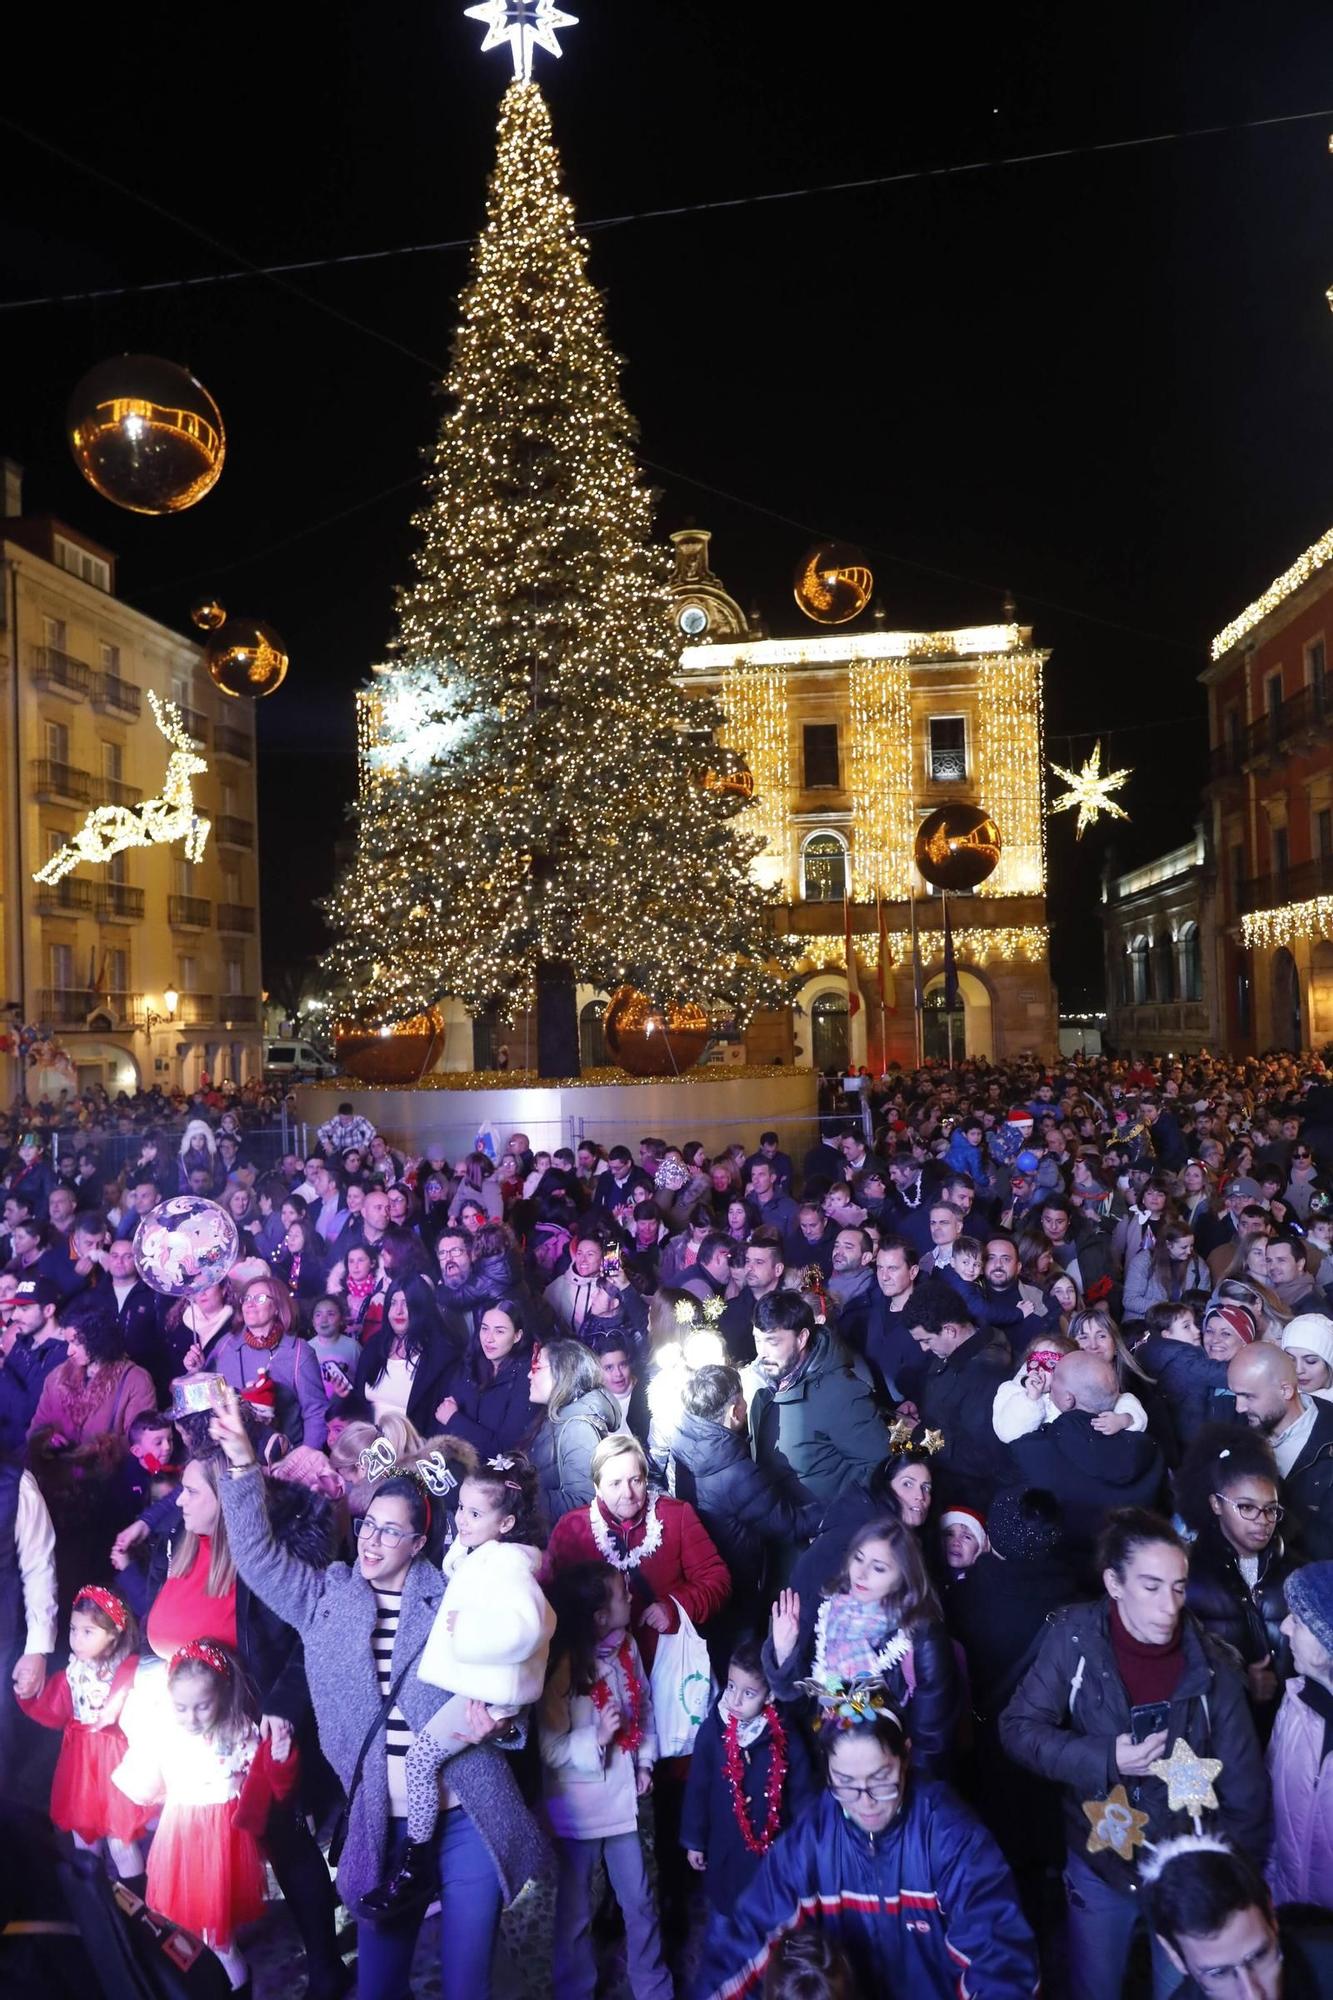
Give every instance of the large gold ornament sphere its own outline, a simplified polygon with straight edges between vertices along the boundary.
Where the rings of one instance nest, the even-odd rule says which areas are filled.
[[[215,599],[205,599],[197,602],[191,609],[191,619],[198,629],[208,632],[216,631],[224,624],[227,614],[224,606]]]
[[[229,614],[220,628],[212,632],[205,647],[205,663],[211,679],[222,692],[232,697],[257,699],[274,693],[286,677],[290,661],[285,644],[274,628],[262,620]]]
[[[859,551],[841,544],[820,544],[809,550],[797,566],[794,581],[794,594],[797,605],[814,622],[829,625],[844,624],[863,611],[869,602],[873,588],[873,575]]]
[[[631,1074],[640,1077],[669,1076],[691,1069],[702,1055],[710,1037],[710,1022],[704,1009],[693,1003],[676,1003],[665,1009],[656,1008],[640,990],[624,985],[613,994],[607,1008],[604,1026],[606,1046],[610,1059]]]
[[[442,1019],[434,1009],[387,1031],[360,1024],[345,1023],[338,1026],[335,1039],[335,1054],[340,1072],[369,1084],[405,1084],[417,1082],[434,1067],[444,1049],[444,1033]]]
[[[82,378],[71,396],[67,421],[71,451],[82,473],[99,495],[124,509],[150,515],[177,513],[194,505],[212,489],[222,471],[225,455],[223,418],[211,396],[186,370],[169,361],[146,355],[121,355],[98,364]]]
[[[916,838],[914,856],[918,869],[928,882],[947,891],[962,891],[976,887],[990,876],[1000,860],[1001,836],[994,820],[983,808],[964,802],[952,802],[936,810],[922,823]]]

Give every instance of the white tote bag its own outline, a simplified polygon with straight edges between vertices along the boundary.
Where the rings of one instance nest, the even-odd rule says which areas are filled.
[[[679,1630],[659,1637],[650,1678],[659,1758],[691,1755],[699,1728],[713,1702],[716,1691],[706,1645],[679,1601],[674,1599],[679,1619]]]

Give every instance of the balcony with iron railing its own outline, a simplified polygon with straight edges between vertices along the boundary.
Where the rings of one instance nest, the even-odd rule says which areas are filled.
[[[168,919],[171,927],[182,929],[203,929],[208,927],[211,917],[211,905],[210,900],[193,896],[172,894],[168,898]]]
[[[74,699],[83,699],[91,692],[95,677],[91,666],[57,648],[45,646],[36,646],[32,648],[31,665],[33,681],[39,686]]]
[[[253,753],[253,738],[249,733],[235,729],[226,724],[218,723],[214,727],[214,748],[217,754],[224,755],[247,762],[251,761]]]
[[[137,805],[142,797],[142,788],[127,784],[121,780],[105,777],[101,781],[101,787],[105,794],[105,803],[128,807]]]
[[[95,905],[98,921],[139,920],[145,916],[145,893],[143,889],[120,883],[109,882],[96,885]]]
[[[1333,895],[1333,856],[1321,857],[1247,880],[1240,885],[1236,900],[1236,915],[1308,901],[1320,896]]]
[[[90,773],[56,760],[38,758],[30,761],[30,781],[34,797],[40,803],[56,802],[89,805],[92,795],[92,778]]]
[[[218,844],[253,850],[254,842],[254,829],[249,821],[234,815],[220,814],[213,821],[214,835]]]
[[[252,994],[223,994],[218,997],[218,1014],[224,1026],[254,1025],[258,1019],[258,997]]]
[[[93,706],[102,712],[130,719],[137,719],[141,713],[142,699],[139,688],[111,673],[101,673],[96,676],[92,691]]]
[[[123,990],[97,993],[86,987],[47,989],[38,994],[38,1013],[41,1023],[52,1026],[83,1027],[93,1015],[108,1015],[117,1026],[129,1028],[138,1026],[143,1007],[143,995]]]
[[[195,993],[180,993],[178,997],[174,1020],[177,1025],[185,1027],[211,1025],[216,1019],[214,996]]]
[[[95,885],[89,881],[66,877],[54,884],[38,883],[34,885],[34,904],[38,915],[70,914],[75,915],[92,913],[95,900]]]
[[[202,712],[182,704],[178,705],[183,726],[190,737],[202,745],[206,745],[208,738],[208,724],[206,716]]]
[[[228,903],[219,903],[217,907],[217,929],[221,931],[244,934],[253,934],[255,927],[255,907]]]

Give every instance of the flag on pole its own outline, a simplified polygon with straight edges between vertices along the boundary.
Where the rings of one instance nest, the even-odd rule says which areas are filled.
[[[887,1011],[896,1011],[895,983],[893,977],[893,959],[889,933],[882,899],[877,893],[877,910],[879,955],[878,976],[881,1008]]]
[[[947,895],[943,899],[943,962],[944,1000],[946,1011],[954,1012],[959,1004],[959,993],[957,969]]]
[[[850,915],[850,899],[844,894],[844,926],[849,1022],[860,1010],[861,1002]]]
[[[916,920],[916,900],[914,892],[910,898],[911,920],[911,944],[913,975],[913,1003],[916,1014],[920,1016],[924,1006],[924,994],[918,930]]]

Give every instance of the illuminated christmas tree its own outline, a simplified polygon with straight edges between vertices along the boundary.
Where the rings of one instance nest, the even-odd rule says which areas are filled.
[[[721,711],[676,687],[664,557],[650,540],[651,500],[635,465],[635,435],[569,199],[562,193],[547,107],[536,84],[516,78],[501,103],[497,160],[446,386],[449,403],[426,480],[416,580],[401,593],[394,659],[362,702],[362,773],[357,850],[328,907],[339,937],[328,966],[361,1018],[397,1024],[451,994],[475,1014],[494,1006],[505,1020],[538,1002],[539,1068],[548,1076],[577,1070],[574,981],[609,990],[628,981],[661,1007],[686,999],[748,1013],[784,1001],[787,987],[748,865],[759,845],[736,820],[747,809],[742,789],[719,783]]]

